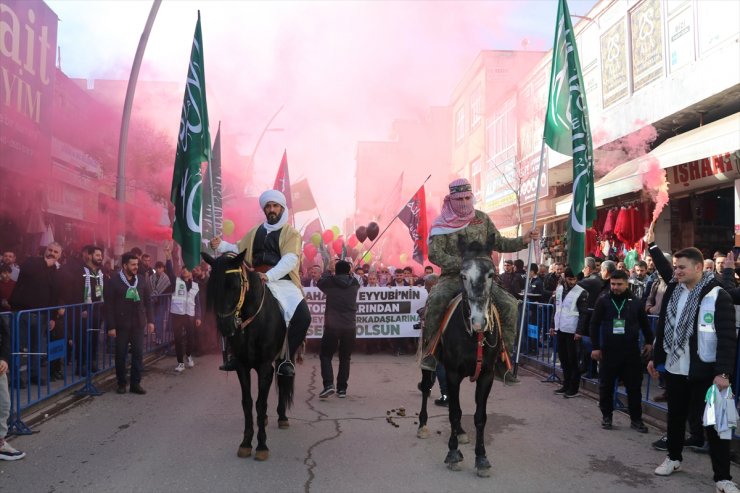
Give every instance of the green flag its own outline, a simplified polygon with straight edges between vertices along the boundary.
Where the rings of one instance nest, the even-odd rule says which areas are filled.
[[[585,231],[591,225],[596,216],[594,189],[593,152],[586,97],[580,66],[575,38],[566,0],[559,0],[556,29],[554,42],[548,104],[545,121],[544,139],[548,146],[559,153],[572,156],[573,166],[573,198],[568,229],[568,263],[575,273],[583,269],[585,254]]]
[[[175,208],[175,217],[173,227],[173,239],[181,246],[184,265],[190,269],[199,263],[202,214],[202,163],[210,161],[211,148],[209,132],[203,57],[203,48],[199,12],[196,26],[187,77],[178,138],[171,192],[171,201]]]

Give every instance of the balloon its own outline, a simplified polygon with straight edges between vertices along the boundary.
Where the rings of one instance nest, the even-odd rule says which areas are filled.
[[[365,226],[361,226],[356,229],[356,236],[360,243],[364,242],[367,238],[367,233],[366,228]]]
[[[406,263],[408,258],[406,253],[402,253],[399,255],[399,259],[401,263]]]
[[[367,251],[363,256],[362,259],[364,263],[371,263],[373,258],[373,256],[372,252]]]
[[[335,225],[330,228],[333,231],[335,239],[340,236],[341,232],[340,228],[337,226]]]
[[[355,234],[351,234],[353,235],[350,235],[347,241],[347,243],[350,248],[354,248],[358,243],[358,239],[356,235]]]
[[[320,233],[316,232],[311,235],[311,236],[310,240],[313,245],[317,247],[319,247],[321,243],[322,239],[322,237]]]
[[[339,237],[333,241],[332,246],[336,254],[341,254],[343,245],[344,245],[344,241],[342,236]]]
[[[229,219],[224,219],[223,221],[223,225],[222,230],[224,235],[229,235],[233,234],[235,227],[235,225],[233,221]]]
[[[367,227],[366,231],[367,235],[367,237],[370,241],[374,241],[377,237],[379,233],[379,225],[375,222],[370,222]]]
[[[328,244],[334,240],[334,232],[330,229],[328,229],[323,232],[321,236],[325,244]]]
[[[303,248],[303,252],[306,258],[311,262],[316,255],[317,253],[317,248],[311,243],[306,243]]]

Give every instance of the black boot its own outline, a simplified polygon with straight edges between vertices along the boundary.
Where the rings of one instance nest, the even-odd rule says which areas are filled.
[[[282,360],[278,363],[277,370],[277,376],[294,377],[295,375],[295,366],[291,359],[286,358]]]
[[[235,359],[231,349],[231,345],[229,343],[227,338],[222,338],[223,350],[222,349],[223,363],[220,367],[219,365],[219,370],[224,371],[236,371],[236,359]]]

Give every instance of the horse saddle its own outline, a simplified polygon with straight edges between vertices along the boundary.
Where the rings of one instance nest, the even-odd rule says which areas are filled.
[[[430,353],[434,355],[443,334],[448,326],[453,314],[464,298],[461,291],[449,303],[442,319],[439,329],[435,335],[432,347]],[[494,303],[491,303],[489,310],[489,320],[491,320],[495,326],[495,328],[490,325],[486,328],[485,332],[491,332],[496,331],[498,341],[503,345],[503,339],[502,326],[499,313]]]

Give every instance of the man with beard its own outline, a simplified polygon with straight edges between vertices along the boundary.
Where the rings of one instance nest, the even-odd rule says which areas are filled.
[[[30,257],[21,265],[19,277],[9,303],[14,310],[34,310],[58,305],[59,286],[58,281],[58,261],[62,253],[62,246],[56,242],[52,242],[47,245],[43,257]],[[34,354],[30,357],[30,372],[32,382],[43,385],[45,381],[39,373],[40,366],[39,353],[46,353],[48,332],[53,330],[55,326],[55,318],[50,315],[48,326],[43,322],[48,318],[44,316],[40,325],[38,321],[39,313],[34,311],[21,317],[20,322],[21,334],[20,341],[29,341],[29,336],[26,331],[30,332],[30,348],[21,348],[21,351],[26,351]]]
[[[144,326],[150,335],[154,330],[154,319],[149,286],[142,276],[138,275],[138,258],[130,251],[121,256],[122,269],[106,283],[104,290],[106,324],[109,336],[115,337],[115,363],[118,386],[117,393],[121,394],[126,393],[126,360],[130,343],[131,365],[130,392],[137,394],[147,393],[140,385],[143,362]]]
[[[466,179],[457,179],[449,185],[449,193],[444,199],[440,216],[435,219],[431,227],[429,243],[429,260],[442,269],[438,282],[432,289],[427,300],[422,340],[423,345],[421,369],[435,371],[437,362],[430,346],[435,334],[439,331],[443,316],[448,304],[461,289],[460,271],[462,260],[458,244],[470,245],[473,241],[485,246],[491,239],[494,250],[501,252],[514,252],[525,249],[529,241],[539,239],[539,232],[532,231],[525,236],[511,239],[503,237],[496,228],[486,213],[474,209],[472,186]],[[509,348],[513,348],[517,313],[517,300],[497,284],[492,283],[492,292],[494,303],[500,315],[505,341]]]
[[[629,289],[627,272],[617,269],[609,278],[610,290],[597,300],[590,322],[590,334],[592,342],[592,358],[597,361],[601,361],[599,387],[600,397],[599,404],[602,414],[602,429],[612,429],[612,422],[614,386],[618,379],[622,380],[626,389],[631,428],[641,433],[649,432],[642,420],[641,387],[642,381],[642,366],[639,344],[640,331],[644,337],[643,354],[649,354],[652,348],[653,335],[640,299],[635,297]]]
[[[101,247],[87,244],[81,251],[82,256],[81,261],[74,261],[70,259],[60,270],[60,275],[65,289],[60,290],[60,305],[90,304],[103,301],[104,281],[104,275],[102,270],[103,254]],[[102,321],[100,306],[81,307],[75,307],[71,314],[72,327],[69,335],[75,343],[75,353],[80,359],[77,363],[76,374],[81,375],[86,375],[88,356],[88,337],[90,337],[89,346],[90,351],[89,355],[90,369],[93,373],[97,371],[98,332]],[[87,324],[90,319],[90,333]]]
[[[287,334],[289,353],[279,364],[277,370],[278,375],[291,376],[295,375],[294,358],[297,350],[305,338],[311,319],[309,309],[304,297],[300,279],[299,267],[302,239],[300,233],[288,223],[289,213],[285,196],[278,190],[268,190],[261,194],[259,201],[266,218],[265,222],[249,231],[236,245],[223,241],[219,238],[211,239],[211,247],[220,253],[231,251],[236,253],[246,251],[245,258],[259,274],[263,282],[279,302],[288,328]],[[224,364],[219,368],[226,371],[235,370],[235,363],[228,347],[224,352]]]

